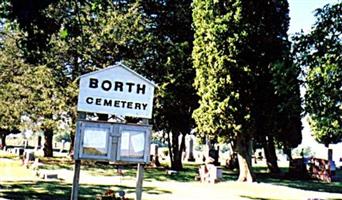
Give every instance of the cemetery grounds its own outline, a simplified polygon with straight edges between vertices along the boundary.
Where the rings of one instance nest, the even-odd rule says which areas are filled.
[[[209,183],[201,183],[195,180],[199,167],[202,163],[184,163],[185,169],[177,174],[168,175],[167,164],[165,160],[164,167],[154,168],[146,166],[145,168],[143,188],[143,199],[150,200],[189,200],[193,199],[200,200],[253,199],[342,199],[342,184],[341,180],[330,183],[326,183],[312,180],[298,180],[286,178],[282,176],[275,177],[267,173],[265,162],[259,162],[254,168],[257,178],[257,182],[253,183],[239,183],[234,181],[237,179],[237,171],[228,170],[223,168],[223,177],[221,181],[215,184]],[[40,161],[39,170],[35,169],[32,162],[27,167],[16,155],[0,150],[0,199],[49,199],[53,200],[64,199],[69,199],[71,191],[73,175],[73,161],[66,154],[55,152],[55,157],[49,159],[40,157]],[[136,174],[136,166],[123,166],[121,171],[117,166],[102,163],[98,163],[87,161],[82,161],[80,180],[80,190],[79,195],[80,199],[95,199],[103,194],[107,191],[112,191],[116,192],[122,190],[126,193],[126,198],[130,199],[134,199],[135,194]],[[56,174],[58,178],[46,179],[41,177],[45,174]],[[288,163],[281,164],[282,171],[286,172]],[[337,172],[337,177],[342,177],[342,171],[340,168]]]

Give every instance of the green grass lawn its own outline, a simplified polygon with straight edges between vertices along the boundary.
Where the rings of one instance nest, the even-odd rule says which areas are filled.
[[[15,159],[19,159],[16,155],[12,154],[9,153],[4,151],[0,150],[0,158]]]
[[[167,166],[156,168],[152,168],[146,167],[144,174],[144,196],[148,196],[148,199],[170,199],[168,195],[176,195],[183,190],[204,190],[212,188],[216,193],[223,194],[227,193],[227,189],[234,191],[241,197],[252,199],[265,199],[265,194],[267,198],[270,183],[272,186],[284,186],[287,188],[278,190],[286,193],[286,190],[299,189],[305,191],[314,191],[334,193],[340,193],[342,198],[342,182],[325,183],[312,180],[298,180],[290,179],[285,176],[274,176],[267,173],[266,167],[257,167],[254,169],[256,173],[257,182],[264,184],[258,185],[251,185],[249,189],[245,189],[246,185],[240,185],[234,182],[237,178],[237,171],[223,170],[223,181],[219,184],[211,185],[201,184],[195,181],[199,164],[195,164],[185,163],[184,170],[175,175],[167,175]],[[32,170],[22,166],[21,161],[12,157],[12,156],[0,151],[0,198],[17,199],[69,199],[71,190],[71,183],[63,180],[46,181],[37,178]],[[104,182],[95,182],[91,184],[81,184],[80,189],[80,199],[95,199],[96,196],[102,194],[109,189],[116,191],[123,190],[131,197],[134,196],[135,186],[136,166],[123,166],[124,178],[122,183],[114,184],[108,184]],[[82,162],[81,171],[95,177],[118,177],[116,166],[102,163],[90,162]],[[73,161],[67,158],[42,158],[41,162],[45,163],[44,169],[53,170],[73,170]],[[271,199],[287,199],[282,195],[274,194]],[[338,176],[342,177],[342,170],[337,171]],[[281,170],[286,173],[286,167]],[[254,188],[258,186],[259,190]]]

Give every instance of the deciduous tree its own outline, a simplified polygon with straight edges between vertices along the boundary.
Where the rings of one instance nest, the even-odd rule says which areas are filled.
[[[294,49],[297,54],[297,64],[303,67],[305,74],[305,111],[307,112],[310,126],[314,137],[317,141],[325,145],[338,143],[342,141],[342,91],[342,59],[341,55],[342,49],[342,22],[341,17],[342,3],[338,3],[333,5],[327,5],[315,11],[316,21],[312,27],[310,32],[306,34],[302,32],[294,37],[295,44]]]

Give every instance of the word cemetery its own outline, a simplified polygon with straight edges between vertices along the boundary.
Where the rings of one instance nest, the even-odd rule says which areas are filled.
[[[147,106],[147,103],[142,103],[127,101],[117,100],[111,99],[95,98],[91,97],[87,97],[86,99],[86,103],[88,104],[92,104],[100,106],[104,106],[120,108],[124,108],[140,110],[146,110]]]

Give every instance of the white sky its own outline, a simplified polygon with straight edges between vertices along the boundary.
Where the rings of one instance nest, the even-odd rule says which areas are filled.
[[[306,33],[310,31],[311,26],[315,23],[314,11],[315,9],[320,8],[327,4],[333,4],[337,3],[342,0],[288,0],[290,9],[290,25],[288,33],[291,35],[302,30]],[[306,117],[302,120],[304,127],[303,132],[303,140],[301,145],[299,148],[310,146],[314,150],[317,157],[327,158],[327,149],[322,145],[317,143],[313,138],[310,133],[310,129],[307,122]],[[339,158],[342,157],[342,143],[336,145],[331,145],[331,148],[333,148],[333,156],[335,161],[338,161]]]
[[[315,21],[314,12],[315,9],[320,8],[327,4],[334,4],[340,1],[338,0],[288,0],[289,4],[290,12],[290,25],[288,33],[291,34],[296,33],[294,32],[299,32],[303,29],[304,32],[309,32],[310,28]]]

